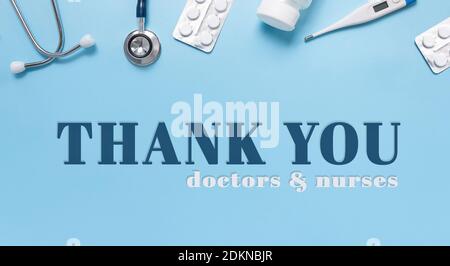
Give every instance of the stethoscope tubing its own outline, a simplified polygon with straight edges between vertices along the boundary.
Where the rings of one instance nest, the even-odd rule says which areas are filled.
[[[56,1],[57,0],[51,0],[53,10],[58,27],[59,41],[61,44],[60,48],[58,44],[58,49],[54,52],[50,52],[44,49],[38,42],[34,36],[25,19],[20,9],[17,4],[16,0],[10,0],[21,23],[37,51],[44,56],[49,58],[40,62],[44,64],[39,64],[39,62],[27,64],[31,67],[34,66],[41,66],[41,65],[50,63],[53,61],[46,61],[52,58],[56,58],[68,56],[72,54],[81,48],[80,43],[71,48],[66,51],[62,51],[62,47],[64,43],[64,32],[62,24],[61,17]]]
[[[56,53],[62,51],[64,44],[65,37],[63,33],[63,27],[61,21],[57,19],[58,10],[56,5],[52,4],[52,8],[55,15],[55,18],[58,30],[58,44],[56,49]],[[35,68],[44,66],[49,64],[53,62],[56,58],[49,57],[45,59],[40,61],[39,61],[27,63],[25,64],[25,68]],[[26,31],[27,29],[26,24],[16,3],[16,1],[12,0],[11,1],[11,2],[21,22],[24,21],[22,24],[23,26],[25,22],[25,25],[24,27]]]
[[[136,11],[136,17],[139,18],[146,18],[147,16],[147,1],[145,0],[138,0]]]
[[[138,0],[136,10],[136,17],[138,20],[138,29],[140,32],[144,32],[145,30],[145,23],[147,16],[147,4],[146,0]]]

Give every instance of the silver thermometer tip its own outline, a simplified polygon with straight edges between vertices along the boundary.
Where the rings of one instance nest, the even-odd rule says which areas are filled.
[[[304,42],[307,42],[315,38],[314,35],[310,35],[306,36],[304,40],[306,41]]]

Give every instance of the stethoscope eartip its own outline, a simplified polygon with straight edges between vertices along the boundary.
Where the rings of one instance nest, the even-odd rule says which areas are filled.
[[[94,38],[89,34],[85,34],[81,39],[79,43],[82,48],[88,48],[94,46],[96,43]]]
[[[14,74],[19,74],[25,71],[26,70],[25,63],[21,61],[15,61],[10,64],[10,71]]]

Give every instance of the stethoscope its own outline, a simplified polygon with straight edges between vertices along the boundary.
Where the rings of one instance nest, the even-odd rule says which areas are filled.
[[[124,44],[124,51],[126,56],[130,62],[138,66],[147,66],[155,62],[159,57],[161,50],[161,45],[159,40],[155,33],[151,31],[145,29],[145,22],[147,15],[146,4],[147,0],[138,0],[137,5],[136,16],[138,20],[138,29],[130,33],[126,38]]]
[[[82,48],[87,48],[91,47],[95,45],[95,41],[92,36],[88,34],[82,37],[79,43],[66,51],[63,51],[64,45],[64,39],[65,39],[62,22],[56,0],[51,0],[52,6],[58,29],[59,38],[58,41],[58,45],[55,52],[50,52],[44,49],[38,42],[34,36],[27,23],[22,13],[15,0],[10,0],[10,1],[14,8],[17,15],[27,34],[34,46],[37,51],[42,55],[46,57],[46,59],[39,61],[28,63],[21,61],[15,61],[11,63],[10,68],[12,73],[17,74],[21,73],[28,69],[40,67],[47,65],[51,63],[56,59],[68,56],[81,49]]]

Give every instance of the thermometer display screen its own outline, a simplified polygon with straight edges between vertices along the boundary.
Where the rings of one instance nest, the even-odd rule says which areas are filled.
[[[385,2],[378,4],[373,7],[375,12],[379,12],[387,8],[389,8],[388,2],[386,0]]]

